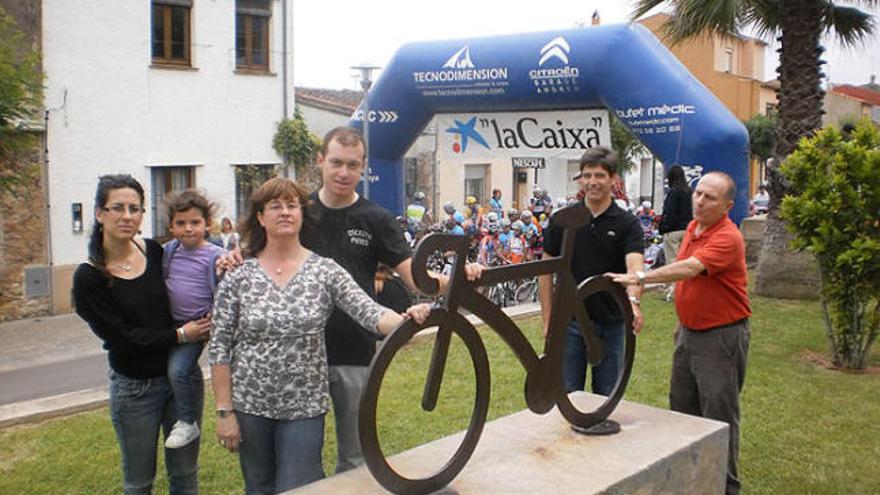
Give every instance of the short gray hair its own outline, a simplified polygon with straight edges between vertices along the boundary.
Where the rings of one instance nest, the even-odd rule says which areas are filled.
[[[727,185],[726,193],[725,195],[727,200],[735,201],[737,191],[737,187],[735,182],[730,175],[724,172],[720,171],[713,171],[706,173],[703,177],[710,175],[716,175],[720,177],[726,181]]]

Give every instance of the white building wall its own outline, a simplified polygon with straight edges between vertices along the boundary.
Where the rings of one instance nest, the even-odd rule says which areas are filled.
[[[130,173],[142,183],[150,199],[152,166],[197,165],[193,183],[221,207],[220,215],[234,214],[234,164],[281,162],[270,145],[278,122],[283,116],[282,63],[282,1],[274,0],[270,37],[270,75],[239,74],[235,72],[235,1],[195,1],[191,12],[192,68],[172,69],[151,67],[151,2],[138,2],[45,0],[43,4],[43,62],[46,75],[45,105],[49,111],[47,135],[52,252],[54,265],[74,264],[85,259],[88,236],[93,222],[93,198],[98,175],[110,173]],[[81,234],[71,232],[71,207],[72,203],[83,203],[84,229]],[[293,111],[292,54],[288,53],[288,113]],[[153,220],[148,213],[142,224],[143,235],[151,237]]]
[[[301,101],[298,104],[304,120],[310,131],[319,137],[323,139],[327,132],[339,126],[347,125],[349,120],[349,116],[321,108],[315,107]]]
[[[578,173],[574,170],[570,170],[568,158],[556,158],[548,157],[546,160],[546,165],[544,169],[539,169],[538,172],[537,186],[547,190],[551,198],[555,201],[560,198],[566,198],[577,193],[577,188],[572,186],[572,177]],[[530,184],[529,191],[530,195],[535,184]]]
[[[637,208],[643,200],[651,201],[654,210],[658,214],[662,212],[662,204],[665,197],[665,172],[663,163],[653,159],[649,154],[640,159],[636,159],[636,165],[624,175],[624,180],[628,197]]]

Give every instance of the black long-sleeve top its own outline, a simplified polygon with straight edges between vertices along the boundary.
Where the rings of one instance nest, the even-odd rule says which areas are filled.
[[[110,288],[106,277],[98,268],[86,263],[81,264],[74,274],[73,291],[77,314],[87,322],[95,334],[103,340],[110,366],[114,371],[126,377],[138,379],[152,378],[165,375],[169,349],[176,344],[175,326],[170,313],[169,302],[162,272],[162,246],[150,239],[146,239],[146,268],[141,276],[130,280],[114,277]]]
[[[669,189],[664,201],[661,221],[659,227],[660,234],[676,231],[686,230],[688,225],[692,218],[692,204],[691,193],[677,187]]]

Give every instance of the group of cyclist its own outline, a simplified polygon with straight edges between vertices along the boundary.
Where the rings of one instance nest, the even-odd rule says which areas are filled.
[[[408,241],[413,248],[422,237],[430,233],[448,233],[470,237],[469,262],[478,262],[486,266],[497,266],[541,259],[543,252],[543,231],[547,227],[551,210],[567,205],[567,200],[562,198],[554,202],[548,195],[546,189],[536,186],[525,210],[504,209],[500,189],[495,188],[486,208],[479,204],[474,196],[466,197],[464,208],[458,209],[453,202],[446,202],[437,218],[433,219],[424,203],[426,195],[419,190],[415,193],[404,215],[397,217]],[[663,254],[663,237],[658,229],[661,217],[653,209],[650,201],[634,204],[627,202],[619,205],[632,212],[639,220],[643,230],[647,247],[645,255],[646,268],[656,268],[666,263]]]
[[[412,201],[407,207],[405,216],[399,216],[398,219],[408,241],[414,246],[425,234],[437,232],[468,236],[470,241],[469,259],[487,266],[492,266],[541,259],[543,252],[543,231],[547,226],[552,208],[564,206],[567,200],[562,199],[554,203],[545,190],[536,186],[526,208],[520,211],[514,208],[505,209],[501,200],[501,191],[495,188],[487,207],[480,205],[474,196],[466,197],[464,208],[458,209],[452,201],[443,204],[442,211],[434,221],[424,204],[425,194],[419,191],[414,194]]]

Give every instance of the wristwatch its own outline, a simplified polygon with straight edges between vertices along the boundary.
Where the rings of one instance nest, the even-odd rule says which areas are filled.
[[[234,409],[217,409],[216,413],[219,418],[225,418],[229,416],[234,414]]]
[[[640,287],[644,287],[645,286],[646,278],[646,273],[640,270],[635,272],[635,275],[637,279],[637,282]]]
[[[640,299],[637,297],[633,295],[629,295],[629,297],[628,297],[630,302],[635,305],[638,306],[640,305]]]

